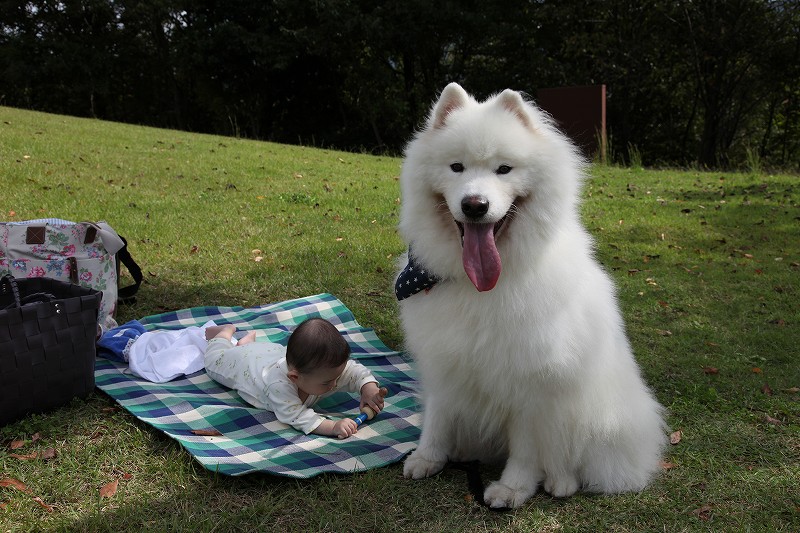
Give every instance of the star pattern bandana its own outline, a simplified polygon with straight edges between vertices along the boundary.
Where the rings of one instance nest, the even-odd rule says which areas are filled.
[[[428,290],[441,280],[431,272],[427,271],[423,266],[418,264],[415,260],[409,248],[408,260],[408,264],[399,275],[395,283],[395,292],[398,302],[424,290]]]

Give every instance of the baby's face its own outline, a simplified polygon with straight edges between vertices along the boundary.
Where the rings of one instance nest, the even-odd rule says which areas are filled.
[[[309,373],[300,373],[296,381],[296,384],[300,390],[310,395],[318,396],[327,393],[335,388],[338,380],[344,370],[346,363],[338,367],[317,369]]]

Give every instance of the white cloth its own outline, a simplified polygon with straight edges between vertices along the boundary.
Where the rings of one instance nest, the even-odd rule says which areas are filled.
[[[266,342],[255,342],[240,346],[233,347],[223,339],[216,338],[209,341],[205,356],[206,372],[216,381],[230,388],[235,389],[244,400],[256,407],[272,411],[278,420],[308,434],[314,431],[325,419],[311,408],[318,400],[338,391],[360,392],[364,384],[377,381],[366,367],[352,360],[348,361],[335,389],[328,393],[318,396],[310,395],[304,402],[300,401],[298,388],[288,377],[288,367],[286,361],[286,348],[278,344]]]
[[[137,338],[130,348],[129,355],[129,366],[131,371],[138,376],[149,381],[160,383],[169,381],[185,374],[190,374],[203,369],[204,365],[203,355],[208,343],[205,337],[205,328],[216,325],[212,320],[200,327],[194,326],[179,330],[162,330],[146,332]]]

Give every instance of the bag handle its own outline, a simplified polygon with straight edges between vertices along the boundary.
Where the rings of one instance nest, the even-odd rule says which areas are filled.
[[[7,310],[17,308],[21,308],[26,305],[50,302],[58,298],[51,293],[43,292],[39,292],[20,297],[19,289],[16,280],[11,274],[6,274],[0,281],[1,289],[4,294],[6,291],[6,284],[12,293],[15,301],[3,308],[3,310]]]
[[[19,289],[14,276],[10,274],[5,274],[0,280],[0,292],[5,294],[10,292],[13,295],[14,303],[10,304],[7,308],[15,306],[17,307],[21,307]]]
[[[143,274],[140,267],[133,258],[128,250],[127,241],[124,237],[120,237],[124,244],[119,250],[116,255],[117,265],[117,272],[120,272],[119,264],[120,262],[125,265],[134,280],[134,284],[118,289],[118,298],[121,303],[130,304],[135,302],[135,295],[143,281]]]

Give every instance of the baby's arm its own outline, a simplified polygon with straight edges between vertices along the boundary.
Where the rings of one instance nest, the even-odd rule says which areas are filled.
[[[357,431],[357,423],[352,419],[346,418],[335,421],[327,419],[323,420],[318,427],[311,432],[315,434],[327,436],[335,436],[341,439],[347,438]]]
[[[296,387],[287,381],[275,383],[269,386],[267,393],[270,405],[278,420],[306,434],[313,433],[318,435],[333,436],[342,439],[348,437],[357,431],[357,425],[354,420],[348,418],[335,421],[327,419],[315,412],[312,408],[304,406],[297,395]]]

